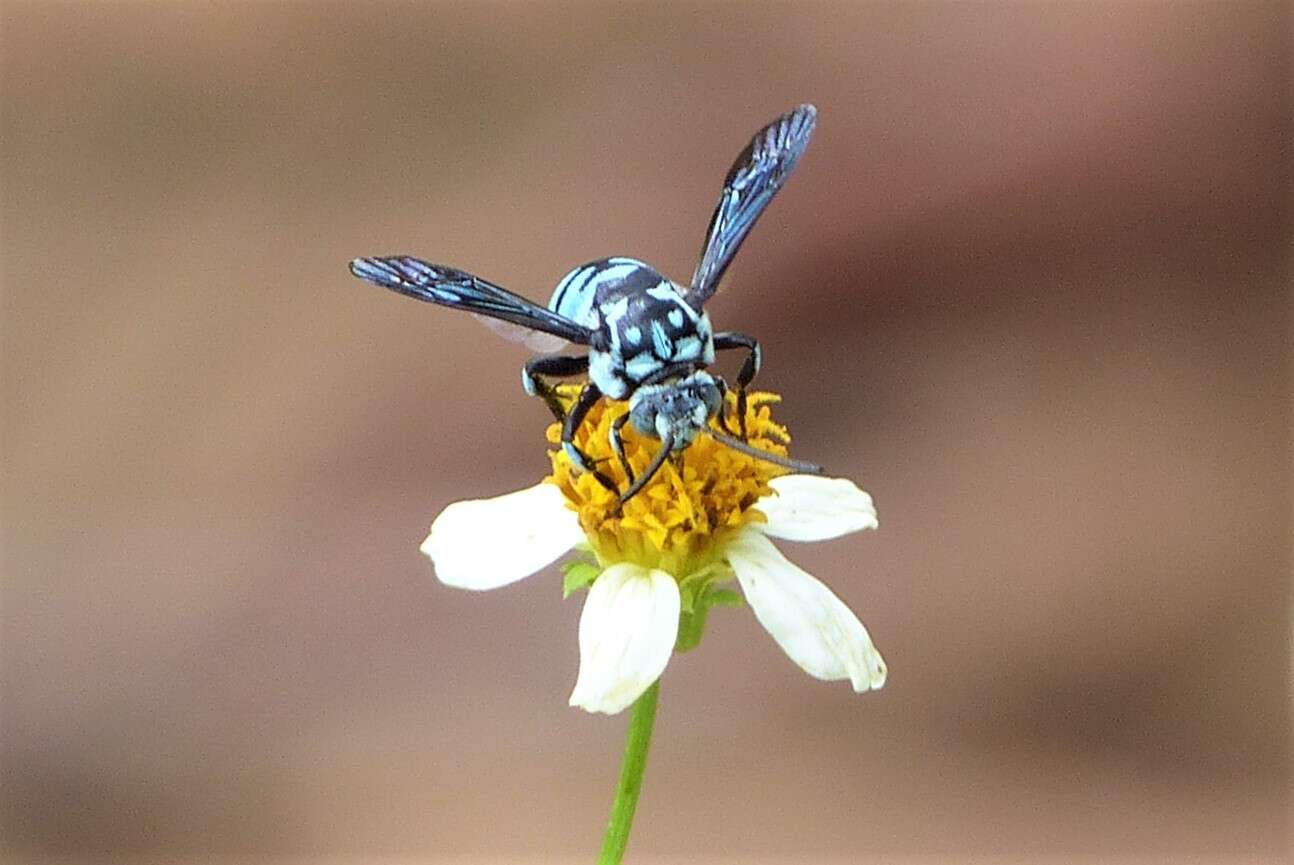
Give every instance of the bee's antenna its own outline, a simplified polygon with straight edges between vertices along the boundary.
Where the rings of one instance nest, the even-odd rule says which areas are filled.
[[[636,478],[624,492],[619,495],[618,508],[622,506],[642,489],[655,475],[673,451],[675,437],[671,434],[667,434],[662,441],[660,448],[641,476]]]
[[[727,447],[757,459],[764,461],[798,472],[808,474],[822,474],[823,470],[821,466],[777,455],[754,447],[739,439],[709,427],[705,427],[704,432]]]

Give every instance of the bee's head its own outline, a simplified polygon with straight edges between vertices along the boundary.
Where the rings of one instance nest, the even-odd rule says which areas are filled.
[[[676,380],[637,388],[630,400],[630,424],[641,434],[672,442],[675,451],[685,448],[722,408],[722,391],[712,376],[703,371],[697,371]]]

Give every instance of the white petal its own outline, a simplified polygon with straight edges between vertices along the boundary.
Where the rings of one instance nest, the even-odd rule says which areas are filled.
[[[812,541],[825,540],[861,530],[878,528],[877,515],[871,496],[846,479],[800,474],[774,478],[769,482],[777,494],[763,498],[754,506],[767,516],[767,523],[756,526],[764,533],[778,538],[795,541]]]
[[[576,514],[566,507],[563,495],[554,484],[542,484],[490,499],[460,501],[449,505],[433,522],[430,533],[419,549],[433,560],[437,577],[446,585],[475,590],[485,590],[504,586],[537,572],[563,555],[585,538]]]
[[[591,712],[618,713],[632,704],[664,671],[675,645],[680,609],[680,594],[676,581],[665,571],[647,569],[631,563],[619,563],[607,568],[593,583],[583,608],[579,628],[580,667],[576,684],[570,697],[570,704]]]
[[[812,676],[825,680],[849,679],[856,692],[882,688],[886,678],[886,666],[863,625],[844,603],[822,583],[787,560],[766,536],[756,531],[743,531],[732,540],[726,550],[726,556],[756,617],[791,659]]]

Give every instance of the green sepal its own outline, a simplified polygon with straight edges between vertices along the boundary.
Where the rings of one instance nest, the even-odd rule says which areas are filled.
[[[744,596],[734,588],[712,588],[705,596],[707,606],[717,606],[740,607],[745,605]]]
[[[680,654],[694,649],[700,642],[703,635],[708,615],[709,607],[703,604],[691,612],[684,612],[680,614],[679,628],[675,645],[675,652]]]
[[[689,615],[693,613],[695,609],[696,599],[696,585],[685,582],[680,585],[680,609],[682,614]]]
[[[740,606],[745,603],[742,595],[736,589],[720,587],[715,582],[701,581],[685,581],[680,590],[681,608],[679,630],[675,646],[675,652],[682,653],[695,649],[701,641],[707,624],[709,611],[716,606]],[[717,579],[713,572],[709,578]]]
[[[567,563],[562,566],[564,574],[563,581],[563,600],[576,592],[587,587],[601,574],[602,570],[599,566],[590,561],[578,559]]]

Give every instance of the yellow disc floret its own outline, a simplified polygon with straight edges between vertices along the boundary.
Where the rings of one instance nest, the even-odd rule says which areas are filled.
[[[746,523],[764,519],[752,505],[772,491],[768,480],[787,473],[786,469],[729,448],[703,434],[668,460],[646,487],[620,508],[617,494],[605,488],[591,473],[579,471],[560,446],[561,426],[555,422],[547,430],[553,472],[546,480],[560,487],[570,507],[576,511],[593,551],[604,565],[625,561],[667,571],[682,580],[716,562],[717,539]],[[577,432],[574,442],[621,491],[630,483],[609,441],[612,423],[629,410],[627,402],[603,400],[594,406]],[[772,420],[770,407],[782,399],[775,393],[751,392],[746,413],[747,442],[755,448],[784,457],[790,440],[785,428]],[[635,474],[640,476],[662,445],[658,439],[640,435],[627,423],[623,429],[625,456]],[[729,393],[726,407],[729,429],[737,429],[736,395]],[[559,397],[568,407],[578,394],[577,386],[560,386]],[[710,423],[722,430],[717,419]]]

